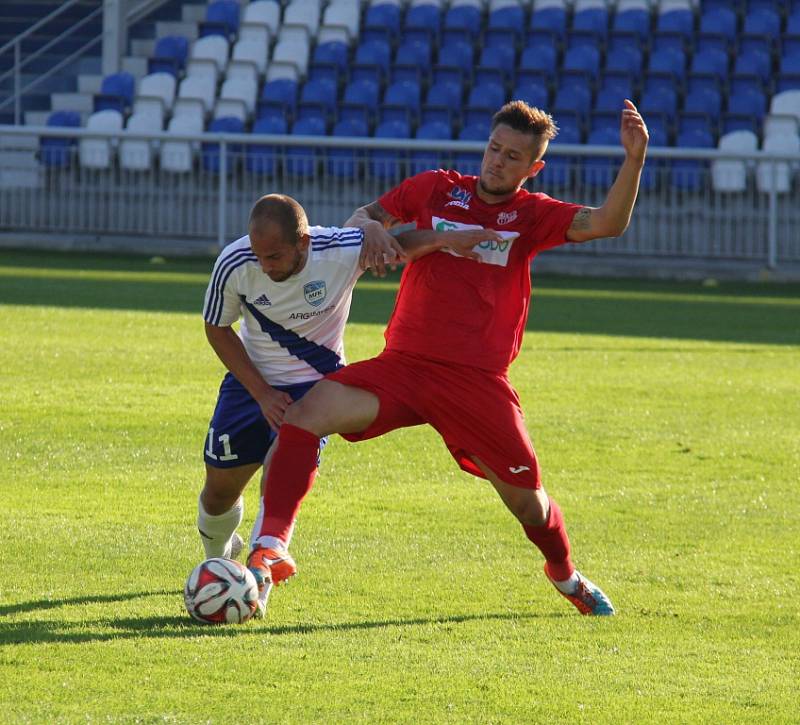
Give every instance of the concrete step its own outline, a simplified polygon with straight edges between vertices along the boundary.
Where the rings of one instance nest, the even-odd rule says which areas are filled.
[[[181,13],[183,22],[196,23],[205,20],[207,9],[207,5],[193,4],[183,4]]]
[[[24,114],[24,124],[34,126],[45,126],[51,111],[26,111]]]
[[[144,58],[152,57],[155,46],[155,40],[151,39],[134,39],[130,41],[130,51],[132,56]]]
[[[195,40],[198,36],[198,28],[196,22],[166,21],[158,21],[155,27],[155,37],[160,38],[169,35],[180,35],[186,37],[190,40]]]
[[[131,73],[137,81],[144,77],[148,73],[147,62],[147,57],[126,56],[122,58],[121,65],[121,70]]]
[[[52,110],[70,110],[90,114],[93,110],[93,95],[86,93],[53,93],[51,96],[51,104]]]
[[[98,74],[79,74],[77,80],[78,88],[78,92],[93,94],[99,93],[102,84],[103,76]]]

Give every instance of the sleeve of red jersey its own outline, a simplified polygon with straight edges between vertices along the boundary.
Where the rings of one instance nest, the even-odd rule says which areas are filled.
[[[534,254],[540,251],[558,246],[569,242],[566,235],[576,213],[583,205],[560,201],[543,194],[538,194],[536,200],[533,211],[533,227],[530,231],[530,236],[523,234],[523,237],[527,237],[529,245],[529,254]]]
[[[432,170],[408,178],[381,196],[378,201],[382,208],[404,223],[418,221],[419,214],[425,203],[431,196],[438,181],[440,172]]]

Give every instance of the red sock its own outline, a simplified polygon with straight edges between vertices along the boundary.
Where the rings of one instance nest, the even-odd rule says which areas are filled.
[[[575,569],[570,559],[570,546],[562,512],[554,500],[549,497],[549,515],[547,524],[540,526],[530,526],[523,524],[523,528],[529,540],[535,544],[544,555],[549,576],[557,581],[563,581],[569,579]]]
[[[258,536],[273,536],[286,541],[303,499],[312,487],[316,474],[320,439],[311,432],[284,422],[279,429],[275,452],[270,463],[264,491],[264,515]]]

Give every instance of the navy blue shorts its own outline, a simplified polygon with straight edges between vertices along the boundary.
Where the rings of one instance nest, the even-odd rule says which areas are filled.
[[[208,465],[219,468],[231,468],[256,463],[261,464],[277,435],[270,427],[263,415],[259,406],[249,393],[232,374],[227,373],[220,387],[217,403],[209,427],[204,448],[204,460]],[[278,390],[286,392],[295,400],[301,398],[314,384],[314,382],[291,386],[273,386]],[[320,444],[320,452],[327,442],[327,438],[322,438]]]

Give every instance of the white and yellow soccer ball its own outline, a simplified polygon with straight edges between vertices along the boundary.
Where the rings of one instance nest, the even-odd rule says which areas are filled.
[[[197,621],[209,624],[242,623],[250,619],[257,610],[258,600],[258,590],[256,581],[252,573],[240,562],[224,558],[214,558],[201,562],[189,575],[184,588],[184,598],[187,611]]]

